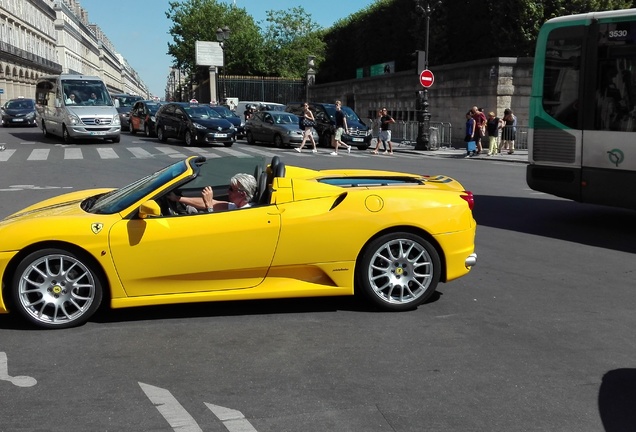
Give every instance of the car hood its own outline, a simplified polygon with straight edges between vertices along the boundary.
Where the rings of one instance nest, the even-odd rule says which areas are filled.
[[[233,126],[228,120],[222,119],[211,119],[193,118],[192,121],[202,125],[208,128],[215,128],[228,129]]]
[[[35,111],[35,109],[33,108],[27,108],[23,109],[5,109],[4,112],[5,114],[10,115],[16,116],[17,115],[22,115],[30,113]]]
[[[89,105],[91,106],[71,105],[66,105],[66,107],[69,112],[78,116],[84,116],[88,115],[91,116],[112,116],[113,112],[113,106],[97,106]]]

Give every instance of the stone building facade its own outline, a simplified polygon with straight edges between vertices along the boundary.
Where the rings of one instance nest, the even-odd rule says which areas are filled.
[[[150,96],[148,88],[135,71],[117,51],[98,25],[89,23],[88,13],[82,8],[79,0],[0,0],[0,90],[0,103],[19,97],[33,98],[36,81],[42,75],[65,73],[72,73],[100,76],[112,93],[128,93],[142,95],[146,98]]]
[[[509,108],[513,110],[520,125],[528,125],[528,109],[532,78],[533,58],[492,58],[461,63],[429,67],[434,73],[435,79],[433,85],[428,91],[429,108],[432,122],[451,123],[453,139],[461,141],[464,135],[465,114],[473,106],[483,107],[485,112],[493,111],[502,118],[504,109]],[[364,119],[372,118],[379,108],[386,107],[396,120],[411,121],[417,120],[416,102],[417,92],[423,90],[419,80],[419,74],[414,70],[325,84],[309,86],[309,100],[331,102],[338,99],[355,110]]]

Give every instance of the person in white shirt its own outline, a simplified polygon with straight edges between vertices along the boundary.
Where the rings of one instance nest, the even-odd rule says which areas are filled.
[[[184,204],[187,208],[190,207],[197,210],[192,211],[188,210],[189,213],[193,212],[204,211],[210,212],[246,208],[250,207],[253,198],[256,191],[257,185],[255,178],[251,174],[240,173],[233,176],[230,180],[230,185],[228,189],[228,195],[229,201],[214,200],[213,191],[210,186],[206,186],[202,191],[202,197],[184,197],[171,193],[168,197],[170,200]]]

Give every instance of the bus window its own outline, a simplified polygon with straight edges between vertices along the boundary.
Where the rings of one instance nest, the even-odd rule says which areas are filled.
[[[561,28],[553,30],[549,35],[546,47],[543,93],[543,109],[551,116],[565,125],[574,128],[578,128],[578,107],[580,76],[581,71],[580,65],[583,41],[583,33],[584,27],[578,27]]]
[[[595,125],[595,130],[628,131],[636,131],[636,117],[634,85],[634,72],[636,68],[636,47],[634,37],[636,33],[636,22],[623,22],[621,23],[609,23],[600,25],[599,31],[596,96]]]

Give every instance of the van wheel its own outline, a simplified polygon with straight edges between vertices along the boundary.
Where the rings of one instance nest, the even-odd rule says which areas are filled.
[[[167,138],[163,129],[163,127],[159,127],[157,130],[157,137],[159,141],[163,142],[167,142]]]
[[[70,135],[68,132],[67,128],[64,124],[63,129],[63,139],[66,144],[72,144],[74,140]]]
[[[120,141],[120,135],[116,136],[118,137],[112,139],[112,142],[115,143],[119,143]]]

